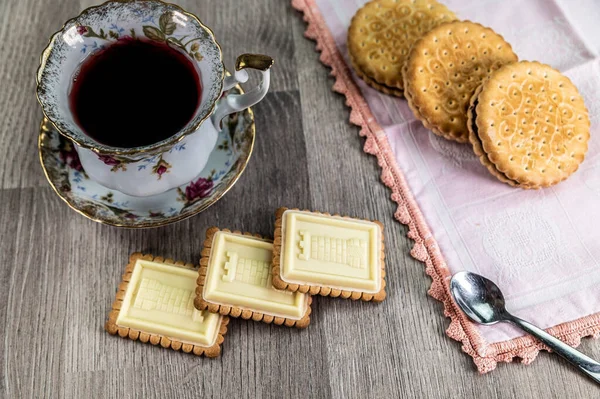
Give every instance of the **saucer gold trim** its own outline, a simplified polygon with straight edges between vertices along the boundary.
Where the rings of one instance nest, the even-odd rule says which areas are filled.
[[[237,174],[223,190],[213,199],[189,214],[174,216],[162,221],[152,222],[141,222],[135,225],[129,225],[117,223],[99,218],[86,209],[82,209],[73,204],[69,198],[62,194],[51,179],[48,171],[43,161],[43,148],[44,142],[47,138],[46,133],[49,129],[48,123],[54,127],[48,119],[44,117],[40,125],[40,130],[38,140],[38,153],[41,166],[48,182],[56,194],[73,210],[83,216],[91,220],[99,223],[116,227],[122,227],[132,229],[152,228],[159,227],[178,222],[196,215],[204,211],[219,200],[236,184],[248,165],[253,152],[256,136],[255,117],[251,108],[240,112],[247,112],[252,120],[250,127],[252,138],[245,162]],[[245,93],[239,84],[235,86],[241,94]],[[60,133],[56,128],[55,130]]]
[[[195,15],[186,11],[178,5],[160,0],[109,0],[101,4],[89,7],[81,11],[76,17],[68,19],[59,30],[52,34],[47,45],[44,49],[40,57],[40,64],[36,73],[36,98],[42,110],[44,116],[57,132],[78,145],[100,154],[121,155],[130,155],[142,153],[156,152],[157,153],[178,143],[185,137],[197,130],[204,121],[212,115],[216,106],[216,100],[205,116],[196,124],[187,128],[185,132],[178,137],[174,136],[168,141],[156,147],[150,146],[144,150],[136,149],[126,149],[116,148],[112,150],[101,150],[95,146],[86,144],[59,129],[57,125],[46,113],[39,97],[39,88],[42,74],[46,66],[46,63],[52,51],[55,39],[64,29],[70,22],[74,21],[82,15],[96,9],[111,3],[123,3],[146,2],[144,1],[159,3],[169,7],[173,7],[183,14],[196,21],[202,28],[206,30],[217,47],[219,51],[219,60],[223,64],[222,53],[222,48],[216,39],[213,31],[207,26]],[[223,85],[223,80],[225,76],[225,67],[220,80],[221,92]]]

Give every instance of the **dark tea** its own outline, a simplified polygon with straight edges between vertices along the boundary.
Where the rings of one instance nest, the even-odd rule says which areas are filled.
[[[199,104],[201,96],[201,87],[200,76],[191,59],[181,52],[163,43],[138,40],[119,41],[96,52],[83,63],[74,77],[69,99],[71,108],[76,121],[86,134],[95,140],[103,144],[116,147],[129,148],[148,145],[164,140],[181,130],[192,118]]]

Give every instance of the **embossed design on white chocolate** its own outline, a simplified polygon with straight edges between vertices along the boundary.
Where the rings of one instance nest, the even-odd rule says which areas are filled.
[[[194,308],[192,314],[192,320],[195,322],[200,323],[204,322],[204,320],[203,311],[200,311]]]
[[[300,230],[302,231],[299,231],[300,239],[299,244],[298,244],[300,248],[300,252],[298,256],[300,260],[309,260],[310,258],[310,250],[311,244],[310,237],[310,233],[304,230]]]
[[[356,238],[344,239],[327,236],[313,236],[309,231],[299,230],[300,239],[298,245],[300,248],[299,259],[304,260],[308,260],[313,259],[325,262],[335,263],[362,269],[366,268],[367,250],[367,241]]]
[[[226,255],[228,260],[224,265],[225,273],[222,277],[222,281],[232,282],[235,278],[238,259],[238,254],[235,252],[227,251]]]
[[[225,272],[222,276],[223,281],[231,282],[236,281],[256,286],[271,287],[271,280],[270,265],[268,262],[244,258],[239,258],[238,253],[233,251],[227,251],[226,255],[228,260],[224,265]]]
[[[157,310],[184,316],[193,316],[194,321],[199,322],[203,321],[202,315],[196,315],[193,311],[197,312],[193,305],[195,294],[193,290],[186,290],[179,288],[169,286],[153,279],[143,278],[139,286],[133,305],[134,308],[145,310]]]

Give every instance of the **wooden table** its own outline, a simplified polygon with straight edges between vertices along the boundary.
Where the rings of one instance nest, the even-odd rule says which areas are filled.
[[[235,187],[209,211],[174,225],[148,230],[127,230],[100,225],[74,213],[57,197],[47,183],[38,161],[37,140],[41,112],[35,98],[35,74],[40,54],[50,36],[66,20],[94,3],[89,0],[3,0],[0,4],[0,260],[0,319],[3,325],[0,335],[0,397],[18,398],[41,397],[96,398],[154,397],[341,398],[457,398],[591,398],[600,395],[596,386],[555,357],[543,352],[532,366],[500,364],[497,370],[483,377],[477,374],[470,358],[444,332],[448,325],[440,304],[425,294],[430,284],[422,264],[410,258],[406,228],[393,219],[394,206],[385,187],[379,182],[379,168],[374,157],[364,154],[356,126],[350,126],[343,97],[332,92],[329,72],[319,61],[313,43],[302,37],[305,27],[300,15],[284,0],[231,0],[177,1],[215,30],[229,68],[241,52],[262,52],[276,58],[270,94],[256,108],[257,144],[249,167]],[[232,319],[221,359],[200,358],[110,336],[102,329],[130,252],[141,251],[196,263],[206,227],[214,225],[271,234],[274,210],[283,204],[382,220],[385,224],[389,298],[380,305],[320,297],[315,299],[310,328],[304,331]],[[589,355],[600,359],[600,344],[586,339],[580,348]]]

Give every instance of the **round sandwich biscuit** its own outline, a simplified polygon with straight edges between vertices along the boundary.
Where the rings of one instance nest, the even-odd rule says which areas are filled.
[[[403,84],[401,70],[411,47],[418,38],[434,27],[456,19],[455,15],[443,5],[434,0],[373,0],[359,9],[352,19],[348,33],[348,48],[352,64],[358,75],[369,84],[379,90],[398,96],[402,96]]]
[[[359,77],[368,85],[377,90],[386,94],[398,97],[403,97],[403,90],[393,87],[386,86],[378,83],[366,75],[356,66],[352,60],[351,61],[352,66],[358,77]]]
[[[483,165],[500,180],[513,186],[529,189],[535,189],[551,186],[566,179],[577,170],[587,151],[590,134],[590,119],[583,99],[570,79],[551,67],[537,62],[524,61],[507,65],[496,71],[479,87],[471,98],[468,112],[469,138]]]
[[[405,86],[405,96],[416,117],[428,128],[442,137],[462,143],[469,142],[469,133],[467,125],[467,111],[470,99],[478,86],[488,75],[502,66],[519,60],[510,45],[501,36],[490,29],[469,21],[458,21],[441,25],[431,30],[415,43],[403,71]]]

